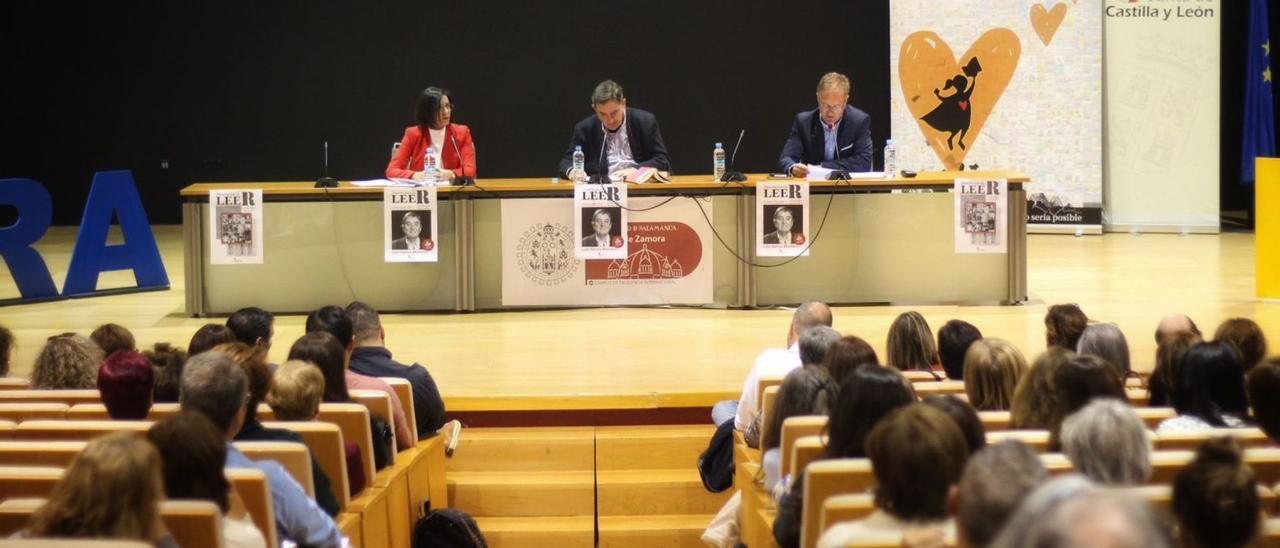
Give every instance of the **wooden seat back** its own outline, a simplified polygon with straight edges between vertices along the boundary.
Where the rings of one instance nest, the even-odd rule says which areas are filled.
[[[1263,533],[1258,546],[1262,548],[1280,548],[1280,518],[1274,517],[1266,519],[1263,525]]]
[[[6,539],[3,544],[7,548],[132,548],[155,548],[152,544],[140,541],[85,539],[76,539],[72,542],[65,539]]]
[[[160,504],[160,513],[162,521],[176,543],[184,548],[219,548],[223,546],[220,510],[216,504],[209,501],[187,500],[162,500]],[[35,511],[45,504],[45,497],[27,497],[6,500],[0,503],[0,530],[0,534],[11,534],[26,527]],[[76,541],[70,542],[63,538],[63,546],[74,546]]]
[[[6,420],[0,420],[0,439],[6,440],[10,440],[14,439],[16,432],[16,424],[14,421]]]
[[[828,498],[823,505],[819,521],[819,531],[825,531],[837,523],[862,519],[874,512],[875,508],[873,495],[868,493],[835,495]]]
[[[67,412],[71,407],[64,403],[37,402],[35,403],[0,403],[0,419],[16,422],[14,423],[30,420],[48,419],[53,420],[62,420],[67,418]]]
[[[799,477],[800,473],[811,463],[822,458],[827,448],[825,436],[803,436],[794,442],[789,464],[790,468],[780,470],[794,478]]]
[[[263,533],[269,547],[278,546],[273,504],[270,486],[264,471],[254,468],[226,468],[224,472],[228,480],[234,487],[244,503],[247,512],[257,528]]]
[[[25,389],[27,390],[0,390],[0,403],[62,403],[70,406],[80,403],[101,403],[101,398],[97,389],[56,390]]]
[[[81,403],[71,407],[66,414],[66,420],[112,420],[105,405],[101,403]],[[147,416],[147,420],[156,422],[177,414],[180,410],[180,403],[154,403]]]
[[[772,386],[782,386],[785,376],[765,376],[757,378],[756,393],[756,404],[757,408],[754,410],[758,413],[763,411],[763,398],[762,396],[767,389]]]
[[[1242,447],[1263,447],[1270,444],[1270,439],[1258,428],[1226,428],[1198,431],[1157,434],[1154,441],[1157,450],[1195,450],[1212,438],[1227,436],[1235,437]]]
[[[1126,388],[1125,392],[1130,404],[1135,407],[1147,407],[1149,402],[1149,394],[1146,389],[1138,388]]]
[[[1010,429],[1011,423],[1011,412],[1007,411],[978,411],[977,414],[986,432],[990,432],[1001,431]]]
[[[342,432],[337,425],[325,422],[305,421],[273,421],[264,423],[265,427],[285,429],[295,432],[302,436],[311,454],[330,481],[340,508],[345,508],[352,497],[347,474],[346,461]],[[366,479],[372,479],[373,475],[367,475]]]
[[[1165,420],[1177,416],[1176,411],[1170,407],[1132,407],[1136,414],[1141,418],[1148,429],[1154,430]]]
[[[390,386],[399,400],[403,414],[407,420],[408,426],[412,439],[415,443],[423,437],[432,433],[426,432],[418,432],[415,407],[412,391],[412,385],[407,379],[396,377],[378,377]]]
[[[780,470],[785,472],[794,468],[790,463],[795,442],[799,438],[808,436],[821,435],[826,426],[828,418],[822,415],[803,416],[789,417],[783,421],[780,439]]]
[[[769,386],[762,394],[762,407],[760,423],[760,432],[762,436],[764,430],[770,423],[771,418],[776,411],[778,394],[780,393],[781,386]]]
[[[71,461],[86,445],[88,441],[27,441],[5,440],[0,442],[0,465],[9,466],[37,466],[68,467]]]
[[[19,423],[15,431],[15,439],[32,441],[47,440],[54,440],[77,441],[88,440],[103,434],[120,431],[128,431],[144,434],[153,425],[151,421],[77,420],[35,420]]]
[[[965,394],[964,381],[943,380],[945,381],[920,382],[914,383],[912,385],[918,397],[922,399],[930,395],[958,395]]]
[[[36,497],[47,497],[64,473],[65,467],[27,466],[0,466],[0,501],[11,498]]]
[[[946,380],[946,377],[944,373],[935,373],[927,371],[917,370],[909,370],[901,372],[905,378],[913,384],[920,383],[925,383],[938,382],[941,380]]]
[[[832,459],[813,462],[807,468],[805,474],[803,509],[801,523],[801,548],[814,548],[821,532],[819,525],[825,501],[835,495],[865,493],[876,484],[869,459]]]
[[[1027,445],[1038,453],[1046,453],[1048,449],[1050,434],[1048,430],[1005,430],[1003,431],[986,432],[986,439],[988,443],[993,444],[1008,440],[1017,440]]]
[[[372,430],[369,418],[371,414],[368,407],[358,403],[321,403],[315,421],[336,425],[342,433],[343,440],[356,443],[362,457],[366,479],[370,480],[376,472],[373,456]],[[260,404],[257,416],[263,422],[276,420],[274,413],[267,404]],[[385,399],[385,394],[379,393]]]
[[[390,425],[393,435],[392,445],[393,451],[393,458],[397,447],[395,437],[397,427],[392,410],[392,404],[389,396],[384,392],[376,390],[352,390],[350,393],[352,401],[364,406],[368,409],[369,416],[382,418]],[[370,437],[370,452],[372,449],[372,437]],[[369,463],[369,467],[373,468],[373,463]],[[318,416],[319,421],[325,419]]]
[[[1187,450],[1158,450],[1151,453],[1152,474],[1146,484],[1159,485],[1171,485],[1178,472],[1194,459],[1194,452]],[[1280,481],[1280,448],[1268,447],[1245,448],[1243,461],[1254,470],[1259,485],[1273,485]],[[1073,467],[1065,455],[1058,453],[1041,454],[1041,462],[1052,476],[1073,472]]]
[[[0,377],[0,390],[21,390],[30,389],[30,380],[28,379],[15,377]]]
[[[314,479],[312,475],[311,458],[307,447],[303,444],[279,441],[236,441],[233,445],[252,461],[274,461],[280,464],[303,489],[310,498],[315,499]]]

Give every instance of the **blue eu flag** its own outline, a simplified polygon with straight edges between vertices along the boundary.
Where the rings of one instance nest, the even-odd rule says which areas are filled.
[[[1269,60],[1270,49],[1267,6],[1267,0],[1250,0],[1250,22],[1247,51],[1242,156],[1242,184],[1251,185],[1255,179],[1255,157],[1274,157],[1276,153],[1275,123],[1272,98],[1272,76]]]

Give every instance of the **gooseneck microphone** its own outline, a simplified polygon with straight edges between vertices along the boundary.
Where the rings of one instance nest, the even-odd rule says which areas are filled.
[[[611,184],[608,172],[608,165],[606,153],[606,149],[608,142],[608,132],[602,124],[602,143],[600,149],[598,164],[598,173],[590,177],[589,182],[593,184]],[[620,127],[618,131],[622,131]]]
[[[828,180],[844,181],[851,180],[848,171],[839,167],[840,158],[839,154],[840,150],[838,135],[839,134],[838,130],[839,126],[837,124],[837,128],[835,140],[835,161],[837,165],[837,168],[831,171],[828,176]]]
[[[338,179],[329,176],[328,142],[327,140],[323,142],[323,176],[316,180],[313,188],[336,188],[338,185]]]
[[[737,172],[734,168],[736,164],[736,155],[745,134],[745,129],[742,129],[741,131],[730,158],[729,169],[722,175],[721,182],[743,182],[747,181],[747,177],[742,172]]]
[[[450,141],[454,149],[459,162],[459,172],[465,173],[465,168],[459,146],[453,134],[449,129],[448,125],[446,125],[446,130],[449,134]],[[475,179],[464,174],[458,175],[456,174],[453,180],[454,184],[461,186],[475,185]]]

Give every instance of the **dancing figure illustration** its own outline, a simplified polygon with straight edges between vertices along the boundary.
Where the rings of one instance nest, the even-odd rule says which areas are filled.
[[[976,86],[976,78],[982,69],[978,59],[974,56],[962,69],[963,74],[958,74],[946,81],[942,90],[936,88],[932,91],[941,102],[936,108],[922,117],[923,121],[936,130],[949,133],[947,144],[949,150],[954,150],[953,140],[959,135],[958,145],[962,150],[967,148],[964,142],[970,127],[973,107],[970,98]],[[940,91],[949,89],[955,90],[949,95],[945,96]]]

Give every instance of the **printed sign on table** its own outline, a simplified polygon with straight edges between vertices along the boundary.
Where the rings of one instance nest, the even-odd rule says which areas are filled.
[[[953,191],[955,210],[955,253],[1005,253],[1007,249],[1007,208],[1008,202],[1007,181],[1003,179],[990,180],[968,179],[955,179]]]
[[[763,257],[780,257],[805,256],[809,254],[809,231],[811,227],[809,216],[809,184],[805,182],[770,182],[760,182],[756,187],[756,255]]]
[[[211,264],[263,264],[263,222],[262,189],[254,190],[211,190],[209,195],[210,219],[210,254]]]
[[[627,186],[621,182],[607,185],[589,184],[577,184],[574,189],[575,233],[575,257],[582,259],[627,259]]]
[[[436,210],[437,189],[433,186],[414,188],[384,188],[384,250],[386,262],[436,262],[438,258],[438,230]]]

